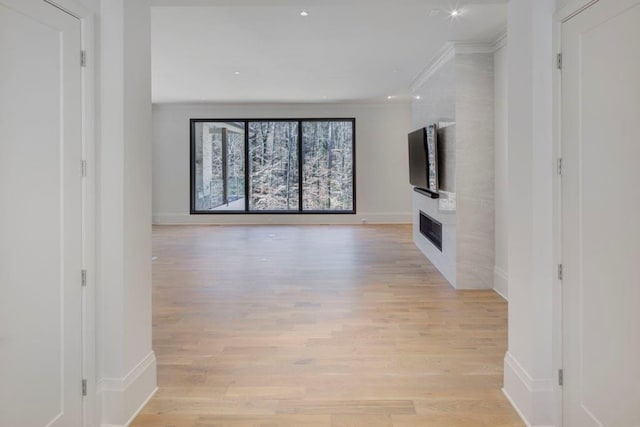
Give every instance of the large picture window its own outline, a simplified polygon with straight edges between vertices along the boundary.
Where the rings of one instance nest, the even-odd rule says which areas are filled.
[[[238,213],[355,213],[355,119],[309,119],[243,120],[191,119],[191,214]]]
[[[299,154],[298,149],[299,123],[291,121],[261,121],[259,122],[249,122],[248,127],[249,163],[249,196],[249,211],[299,211]]]

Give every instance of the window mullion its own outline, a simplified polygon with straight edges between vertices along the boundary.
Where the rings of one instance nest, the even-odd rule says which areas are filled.
[[[244,163],[245,187],[245,213],[249,212],[250,194],[250,164],[251,166],[249,155],[250,157],[249,142],[249,126],[248,121],[244,121],[244,146],[245,150]]]
[[[303,151],[303,144],[302,137],[303,133],[302,126],[302,122],[300,119],[298,122],[298,177],[299,181],[298,185],[299,197],[299,212],[303,212],[303,164],[304,160]]]

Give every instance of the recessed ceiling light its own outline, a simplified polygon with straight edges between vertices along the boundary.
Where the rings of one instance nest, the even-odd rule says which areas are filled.
[[[395,96],[391,95],[387,96],[387,100],[388,98],[390,100],[395,98]]]
[[[301,11],[300,14],[301,16],[305,17],[309,16],[309,13],[306,11]]]
[[[455,9],[451,11],[450,14],[451,17],[455,17],[459,16],[461,12],[460,11],[459,9]]]
[[[421,96],[420,95],[416,95],[414,98],[417,100],[420,100],[421,98]]]
[[[234,71],[234,75],[240,75],[240,71]]]

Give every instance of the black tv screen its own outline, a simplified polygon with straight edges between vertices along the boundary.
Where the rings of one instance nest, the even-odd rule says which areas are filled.
[[[414,186],[434,193],[438,193],[439,186],[438,181],[438,164],[437,141],[437,125],[434,124],[410,133],[408,138],[409,140],[409,149],[410,183]]]

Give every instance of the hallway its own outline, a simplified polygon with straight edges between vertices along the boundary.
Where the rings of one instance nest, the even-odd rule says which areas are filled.
[[[158,362],[158,391],[133,423],[133,427],[292,426],[396,426],[522,426],[521,421],[502,393],[502,364],[506,349],[507,303],[493,291],[455,291],[412,243],[411,225],[386,225],[382,226],[154,226],[153,249],[153,345]]]

